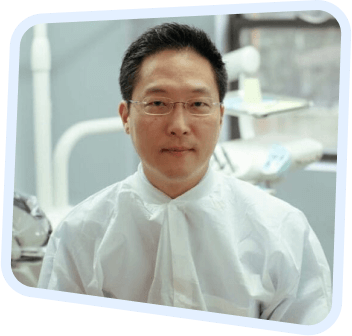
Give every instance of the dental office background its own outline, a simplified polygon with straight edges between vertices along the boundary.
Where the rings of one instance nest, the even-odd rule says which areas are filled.
[[[322,159],[299,169],[286,172],[281,180],[273,185],[275,196],[284,200],[303,211],[320,240],[331,268],[333,264],[337,139],[340,58],[340,29],[336,20],[325,12],[311,11],[195,17],[145,19],[47,24],[46,31],[50,47],[50,96],[51,120],[50,145],[53,152],[62,135],[75,124],[94,119],[118,117],[117,107],[121,99],[118,80],[122,57],[129,44],[148,28],[164,22],[178,22],[196,26],[206,31],[223,54],[247,46],[254,46],[260,53],[260,65],[257,73],[262,91],[312,101],[314,105],[289,112],[270,115],[264,118],[253,118],[252,122],[256,136],[276,133],[314,139],[323,146]],[[123,132],[112,132],[101,134],[97,132],[78,141],[70,155],[68,168],[69,204],[75,205],[94,193],[109,185],[121,180],[135,172],[139,161],[129,137]],[[35,142],[34,111],[35,107],[32,60],[34,28],[30,28],[23,36],[20,50],[15,175],[15,191],[28,195],[37,195],[37,170]],[[242,138],[237,117],[226,115],[219,142]],[[50,211],[46,212],[43,199],[37,199],[50,220]],[[238,81],[230,83],[230,89],[238,89]]]

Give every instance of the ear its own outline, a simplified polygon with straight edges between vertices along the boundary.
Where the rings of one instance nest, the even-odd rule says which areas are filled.
[[[130,118],[129,115],[128,106],[126,101],[122,101],[119,106],[118,108],[119,114],[120,116],[125,129],[126,134],[130,134],[130,126],[129,122]]]
[[[220,106],[220,126],[222,125],[223,119],[225,108],[223,104]]]

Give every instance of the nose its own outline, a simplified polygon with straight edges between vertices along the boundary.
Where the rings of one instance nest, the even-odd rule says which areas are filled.
[[[186,135],[190,133],[189,114],[189,113],[186,109],[185,103],[179,102],[181,103],[175,103],[173,109],[169,115],[166,117],[168,117],[167,126],[167,132],[169,135],[178,136]]]

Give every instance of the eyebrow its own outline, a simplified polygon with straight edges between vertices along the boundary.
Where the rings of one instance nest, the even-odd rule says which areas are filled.
[[[165,93],[168,91],[158,87],[152,87],[148,89],[145,92],[146,94],[151,93]]]
[[[148,88],[145,92],[145,94],[156,93],[166,93],[169,91],[159,87],[150,87],[152,88]],[[202,93],[210,95],[210,91],[208,88],[204,87],[199,87],[201,88],[196,88],[190,91],[193,93]]]

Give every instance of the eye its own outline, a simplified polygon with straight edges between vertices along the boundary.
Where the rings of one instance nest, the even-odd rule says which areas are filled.
[[[208,108],[211,104],[208,99],[205,99],[201,98],[199,99],[190,101],[189,103],[192,108]]]
[[[159,98],[155,99],[150,99],[146,101],[146,106],[151,107],[163,107],[167,106],[167,101]]]
[[[166,114],[169,110],[170,105],[168,100],[167,98],[159,97],[150,97],[145,100],[145,107],[144,109],[147,114],[158,115]]]
[[[154,100],[156,101],[152,101],[151,103],[153,106],[157,106],[157,107],[161,106],[165,106],[166,104],[166,103],[160,100]]]
[[[202,107],[208,105],[204,102],[202,101],[195,101],[194,103],[193,101],[193,106],[198,107]]]
[[[211,114],[212,110],[212,100],[208,98],[202,97],[201,98],[197,98],[188,102],[190,108],[190,112],[195,115],[206,115]]]

